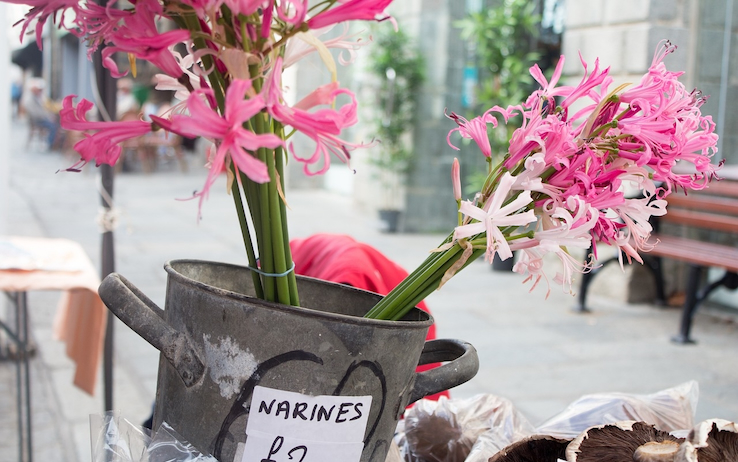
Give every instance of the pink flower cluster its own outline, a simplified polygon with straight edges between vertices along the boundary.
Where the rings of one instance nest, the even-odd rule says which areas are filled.
[[[322,42],[318,37],[336,24],[354,20],[391,20],[385,11],[392,0],[328,0],[311,7],[309,0],[183,0],[175,3],[156,0],[137,0],[127,7],[118,8],[113,0],[103,7],[91,0],[0,0],[29,5],[31,9],[22,22],[21,36],[35,25],[39,46],[41,30],[48,18],[88,41],[90,53],[102,46],[103,64],[115,78],[125,75],[114,59],[116,53],[126,53],[129,58],[149,61],[164,73],[158,77],[161,89],[174,90],[186,101],[167,118],[155,118],[153,122],[88,122],[86,114],[94,105],[84,99],[75,106],[72,96],[66,98],[60,116],[61,126],[68,130],[84,131],[86,137],[74,146],[82,158],[69,170],[77,170],[88,162],[115,164],[121,152],[120,143],[154,130],[164,129],[187,137],[201,136],[214,142],[217,148],[211,162],[210,173],[199,195],[205,197],[218,174],[227,166],[233,165],[255,183],[270,182],[267,166],[256,154],[259,149],[287,148],[304,167],[306,174],[322,173],[329,168],[331,153],[347,164],[350,151],[358,146],[340,139],[341,130],[356,123],[356,100],[352,92],[341,88],[335,80],[320,87],[294,106],[287,104],[283,95],[282,70],[310,52],[317,51],[323,60],[332,60],[327,48],[341,48],[351,54],[364,43],[350,39],[347,27],[341,36]],[[314,152],[298,156],[285,140],[284,127],[304,134],[314,142]],[[344,94],[348,102],[336,109],[336,99]],[[184,58],[173,48],[179,45],[188,51]],[[261,130],[254,125],[258,117],[263,121]],[[161,31],[164,22],[174,26]]]
[[[462,201],[458,211],[464,218],[453,234],[456,242],[485,248],[488,261],[496,254],[503,260],[511,257],[513,249],[522,251],[514,271],[527,275],[534,285],[545,278],[543,256],[552,252],[562,261],[563,269],[554,279],[570,291],[573,273],[589,270],[589,266],[571,255],[569,248],[590,249],[596,258],[596,242],[602,242],[616,246],[627,259],[642,262],[639,253],[652,247],[648,240],[652,230],[649,218],[666,214],[666,196],[680,189],[687,191],[705,188],[719,167],[710,162],[716,151],[717,137],[711,117],[702,115],[700,109],[706,98],[697,92],[690,92],[677,80],[681,73],[668,71],[662,60],[677,47],[662,41],[648,71],[637,85],[612,88],[609,68],[601,69],[597,60],[591,72],[582,59],[585,75],[577,86],[557,86],[565,60],[562,56],[549,83],[537,66],[531,67],[531,74],[541,86],[522,104],[506,108],[494,107],[481,116],[469,121],[455,115],[450,116],[458,125],[449,135],[458,132],[462,137],[474,140],[487,158],[491,155],[485,127],[520,116],[523,125],[513,133],[508,151],[473,201]]]

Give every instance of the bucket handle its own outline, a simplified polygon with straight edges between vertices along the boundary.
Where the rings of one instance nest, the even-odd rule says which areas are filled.
[[[419,361],[418,365],[422,365],[439,362],[449,362],[436,368],[416,373],[413,387],[410,394],[409,404],[426,396],[441,392],[462,384],[474,377],[478,371],[479,365],[476,349],[470,344],[459,340],[445,339],[434,339],[426,342]]]
[[[186,386],[190,387],[199,382],[205,371],[205,367],[199,355],[192,346],[186,335],[175,330],[165,319],[164,311],[160,308],[124,277],[116,273],[112,273],[103,280],[98,290],[99,295],[107,307],[124,323],[158,350],[170,363],[174,367]]]

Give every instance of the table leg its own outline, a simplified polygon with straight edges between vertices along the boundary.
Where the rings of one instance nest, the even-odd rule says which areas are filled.
[[[18,315],[17,317],[20,321],[19,331],[21,339],[19,347],[20,360],[18,363],[22,365],[24,382],[25,412],[24,411],[25,420],[26,458],[28,462],[32,462],[32,436],[31,393],[30,370],[30,342],[27,296],[26,292],[17,293],[17,307]]]
[[[13,305],[15,318],[14,323],[14,331],[0,320],[0,327],[5,331],[16,350],[13,354],[8,347],[8,359],[12,359],[16,366],[16,384],[18,435],[18,462],[32,462],[31,409],[30,362],[31,355],[27,301],[27,292],[16,292],[12,294],[7,293]]]

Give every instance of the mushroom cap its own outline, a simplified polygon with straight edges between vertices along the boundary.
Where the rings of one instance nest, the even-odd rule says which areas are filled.
[[[564,459],[566,447],[571,440],[561,439],[546,435],[534,435],[511,444],[501,450],[489,459],[488,462],[555,462],[559,459]]]
[[[676,460],[680,462],[738,462],[738,424],[722,419],[710,419],[701,422],[691,430],[685,441],[681,446]]]
[[[406,439],[413,455],[421,460],[432,462],[463,462],[466,458],[474,444],[474,435],[466,434],[458,423],[454,415],[421,414],[412,425],[406,424]]]
[[[615,462],[632,461],[636,450],[645,443],[654,442],[673,441],[680,444],[684,439],[674,437],[668,433],[657,429],[653,426],[644,422],[630,421],[624,421],[611,424],[595,426],[586,430],[569,443],[566,450],[566,461],[571,462]]]

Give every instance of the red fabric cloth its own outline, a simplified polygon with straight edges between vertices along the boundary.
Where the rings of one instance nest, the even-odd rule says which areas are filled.
[[[389,259],[372,246],[357,241],[348,235],[328,234],[316,234],[307,238],[291,240],[290,245],[296,274],[312,277],[323,280],[350,285],[357,288],[385,295],[402,281],[409,274],[403,268]],[[434,323],[429,329],[426,340],[436,339],[436,327]],[[418,372],[439,366],[437,363],[417,367]],[[426,398],[436,400],[441,396],[449,396],[448,390]],[[417,307],[429,313],[431,313],[424,301]]]

